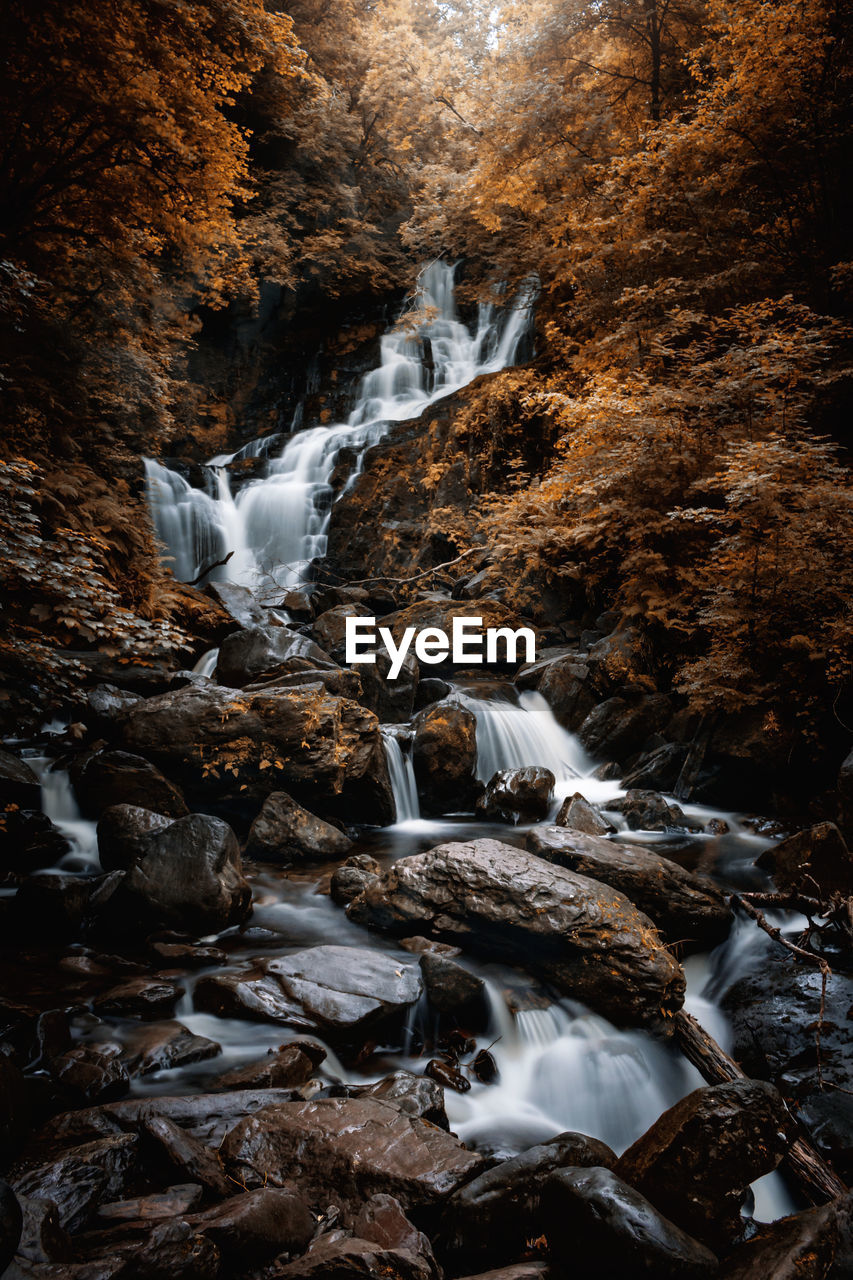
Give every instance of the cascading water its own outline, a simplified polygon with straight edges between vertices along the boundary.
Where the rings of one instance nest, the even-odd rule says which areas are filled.
[[[592,802],[621,795],[617,783],[600,781],[591,776],[594,766],[578,739],[560,725],[545,698],[535,690],[517,693],[511,685],[502,686],[499,697],[478,695],[477,685],[455,688],[453,697],[476,715],[477,757],[477,772],[479,780],[486,784],[497,771],[532,766],[542,766],[551,770],[556,779],[555,796],[558,803],[568,795],[579,792]],[[494,691],[487,685],[484,690],[487,694]]]
[[[420,816],[419,800],[411,755],[404,751],[396,734],[389,730],[383,730],[383,738],[391,785],[395,806],[397,824],[418,820]]]
[[[269,462],[266,478],[247,484],[232,498],[225,458],[216,458],[210,465],[209,492],[194,488],[184,477],[152,459],[146,460],[148,495],[158,536],[169,557],[176,577],[189,582],[206,567],[230,554],[229,562],[210,575],[255,587],[271,576],[282,587],[299,584],[310,560],[325,553],[332,496],[330,481],[339,455],[344,446],[356,452],[355,476],[365,451],[385,434],[392,423],[416,417],[434,401],[453,392],[484,373],[495,372],[512,363],[529,324],[535,287],[531,281],[509,309],[481,304],[476,327],[470,329],[457,317],[453,266],[437,260],[421,271],[414,296],[396,328],[381,339],[381,365],[364,376],[347,423],[304,429],[291,436],[280,457]]]

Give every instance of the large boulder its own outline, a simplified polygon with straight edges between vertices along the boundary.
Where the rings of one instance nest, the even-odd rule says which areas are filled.
[[[245,849],[246,856],[252,859],[288,865],[334,858],[345,858],[353,843],[337,828],[315,816],[298,804],[284,791],[273,793],[267,797],[259,814],[252,824]]]
[[[573,651],[564,651],[521,668],[514,679],[517,687],[524,690],[536,689],[544,696],[559,723],[572,732],[576,731],[596,705],[597,697],[589,676],[589,669],[580,655]]]
[[[250,589],[235,583],[225,581],[209,583],[204,588],[204,594],[216,603],[234,622],[228,629],[233,631],[237,628],[249,628],[258,626],[275,625],[275,620],[270,618],[269,611],[262,606]]]
[[[678,1009],[683,1002],[684,976],[649,919],[614,889],[491,839],[441,844],[433,850],[398,861],[349,906],[349,914],[356,922],[399,936],[422,934],[463,946],[468,951],[522,966],[553,984],[562,992],[623,1023],[655,1022]]]
[[[382,625],[389,629],[396,643],[400,643],[407,629],[413,627],[419,632],[428,628],[437,628],[452,638],[453,620],[457,618],[468,619],[475,617],[482,618],[482,629],[508,628],[514,632],[524,627],[531,627],[530,622],[520,618],[505,605],[495,600],[481,599],[474,605],[445,598],[432,598],[416,602],[384,618]],[[468,660],[462,663],[463,668],[472,667],[501,670],[519,665],[526,660],[525,645],[518,646],[517,662],[508,663],[500,660],[493,664],[479,663]],[[444,663],[430,665],[430,672],[440,672],[453,667],[450,655]],[[506,654],[501,644],[498,650],[499,659]],[[481,657],[485,659],[485,645]]]
[[[579,1133],[564,1133],[546,1143],[538,1145],[485,1171],[450,1197],[443,1208],[435,1248],[441,1260],[453,1274],[459,1274],[463,1268],[477,1269],[522,1257],[532,1236],[541,1234],[541,1196],[555,1171],[593,1166],[613,1167],[618,1157],[604,1144]]]
[[[680,806],[670,802],[657,792],[634,789],[628,791],[625,796],[611,802],[610,807],[617,812],[621,812],[629,829],[661,832],[673,830],[697,830],[696,826],[689,821]]]
[[[154,835],[167,829],[174,820],[157,812],[136,806],[121,804],[110,807],[103,812],[97,826],[97,838],[100,863],[105,871],[126,870],[143,857],[149,840]]]
[[[651,1203],[607,1168],[565,1169],[552,1177],[544,1191],[540,1223],[548,1241],[552,1266],[565,1267],[565,1274],[618,1276],[622,1280],[697,1280],[717,1274],[717,1256],[660,1213]]]
[[[126,752],[109,750],[90,753],[78,758],[69,773],[83,813],[95,817],[114,805],[132,805],[174,818],[185,816],[189,811],[180,790],[146,759]]]
[[[555,818],[555,825],[590,835],[603,836],[614,832],[615,828],[611,822],[605,818],[598,808],[590,803],[579,792],[565,799]]]
[[[299,1254],[307,1247],[315,1231],[314,1220],[307,1206],[301,1198],[283,1189],[267,1187],[234,1196],[216,1207],[194,1215],[189,1220],[199,1232],[216,1245],[224,1259],[232,1264],[240,1274],[283,1253]]]
[[[672,715],[672,705],[665,695],[640,691],[626,691],[620,696],[613,696],[598,704],[585,718],[578,731],[581,741],[591,754],[602,759],[623,761],[639,750],[650,736],[664,727]]]
[[[144,921],[204,934],[222,930],[245,919],[251,908],[251,888],[242,874],[239,844],[231,828],[219,818],[194,814],[177,820],[161,831],[153,833],[144,843],[142,857],[128,869],[120,894],[138,909]]]
[[[835,966],[824,993],[821,974],[815,967],[803,964],[768,941],[764,955],[725,992],[721,1003],[730,1023],[733,1037],[732,1052],[749,1075],[774,1082],[787,1097],[795,1097],[799,1122],[808,1130],[812,1140],[847,1182],[853,1179],[853,1046],[850,1034],[849,1010],[853,1007],[853,977]],[[814,1035],[820,1027],[819,1054]],[[837,1088],[825,1088],[826,1080]]]
[[[361,1280],[365,1277],[379,1277],[383,1280],[435,1280],[435,1272],[430,1259],[407,1248],[386,1246],[373,1239],[366,1239],[342,1229],[334,1229],[317,1237],[306,1252],[295,1260],[285,1264],[276,1264],[275,1280]]]
[[[224,639],[220,648],[215,675],[219,684],[233,688],[242,688],[264,672],[271,671],[290,658],[301,657],[323,665],[333,666],[330,656],[313,641],[286,627],[267,624],[233,632]]]
[[[325,1212],[332,1203],[348,1213],[357,1213],[362,1201],[378,1193],[390,1194],[407,1210],[439,1202],[482,1170],[483,1158],[465,1149],[454,1136],[420,1118],[407,1115],[388,1102],[364,1096],[356,1098],[332,1098],[263,1107],[250,1117],[237,1123],[227,1134],[220,1150],[229,1174],[249,1189],[262,1185],[281,1186],[294,1182],[313,1208]]]
[[[534,854],[578,874],[609,885],[623,894],[652,920],[670,941],[683,943],[693,949],[711,946],[727,937],[731,924],[731,912],[724,894],[706,877],[687,871],[679,865],[638,845],[630,845],[556,826],[536,826],[527,834],[526,847]]]
[[[484,794],[477,802],[477,809],[490,818],[513,824],[526,821],[535,821],[547,816],[550,806],[556,780],[551,770],[541,766],[527,766],[522,768],[498,770],[489,781]]]
[[[99,1203],[123,1199],[129,1183],[137,1172],[139,1139],[135,1134],[120,1134],[106,1137],[66,1150],[56,1159],[43,1164],[29,1165],[13,1173],[12,1186],[16,1193],[32,1200],[51,1201],[56,1207],[59,1225],[65,1230],[73,1232],[82,1228],[90,1219]]]
[[[782,890],[804,893],[808,896],[829,898],[834,892],[846,897],[853,895],[853,857],[838,827],[832,823],[824,822],[795,834],[768,848],[758,859],[758,865],[771,871],[777,884]]]
[[[123,724],[125,745],[154,760],[171,777],[177,777],[202,796],[245,802],[264,797],[285,787],[313,810],[312,798],[328,810],[345,809],[348,817],[381,823],[393,821],[394,807],[384,750],[377,718],[357,703],[328,695],[320,685],[307,684],[292,688],[272,687],[240,692],[210,684],[188,687],[149,699],[130,711]]]
[[[396,961],[384,953],[371,949],[331,945],[314,947],[266,963],[266,971],[280,986],[286,996],[302,1010],[310,1024],[334,1037],[356,1038],[376,1024],[401,1015],[420,998],[422,983],[417,966]]]
[[[774,1170],[789,1148],[793,1127],[780,1094],[765,1081],[739,1080],[695,1090],[663,1114],[619,1159],[615,1172],[654,1204],[657,1209],[715,1251],[725,1250],[742,1237],[744,1227],[743,1208],[751,1182]]]
[[[482,785],[477,778],[476,718],[471,711],[451,701],[443,701],[432,705],[417,715],[414,721],[413,763],[422,812],[426,815],[440,815],[444,813],[472,809],[482,790]]]
[[[398,675],[394,680],[389,678],[392,661],[386,650],[380,646],[376,653],[376,662],[372,664],[359,664],[358,669],[362,686],[361,702],[376,714],[382,724],[405,723],[412,718],[419,681],[419,665],[414,655],[409,652],[405,657]]]

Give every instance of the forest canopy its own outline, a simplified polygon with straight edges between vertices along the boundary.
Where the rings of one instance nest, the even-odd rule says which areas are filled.
[[[675,687],[703,714],[751,709],[788,750],[853,725],[850,689],[853,514],[848,461],[851,179],[851,19],[849,7],[827,1],[521,0],[492,4],[430,0],[125,0],[3,3],[4,57],[0,219],[4,448],[0,469],[1,580],[7,625],[0,656],[8,675],[59,698],[72,682],[80,652],[95,648],[141,661],[192,629],[186,600],[160,570],[140,493],[138,455],[163,451],[176,434],[196,429],[205,394],[188,372],[204,309],[247,315],[267,282],[293,299],[395,296],[430,256],[462,261],[468,300],[535,275],[540,285],[535,360],[473,388],[455,427],[458,452],[500,452],[503,477],[477,498],[460,535],[492,547],[492,572],[534,616],[541,587],[620,612],[652,634]]]

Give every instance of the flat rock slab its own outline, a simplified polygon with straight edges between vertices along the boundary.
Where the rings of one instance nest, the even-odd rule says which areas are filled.
[[[725,939],[731,926],[731,913],[723,893],[709,879],[689,872],[674,862],[648,850],[558,826],[540,825],[528,832],[526,844],[530,852],[569,870],[609,885],[623,894],[653,920],[668,939],[704,947]]]
[[[430,851],[400,860],[348,907],[352,920],[394,935],[426,934],[463,947],[467,951],[519,965],[550,982],[563,993],[622,1023],[651,1023],[678,1010],[684,1001],[684,975],[650,920],[617,890],[492,839],[442,844]]]
[[[318,1029],[341,1034],[365,1030],[372,1023],[396,1013],[401,1013],[418,1000],[423,987],[417,966],[396,961],[385,954],[374,950],[336,946],[318,946],[267,963],[267,973],[278,982],[287,996],[298,1004]]]
[[[465,1149],[454,1136],[428,1122],[402,1113],[397,1107],[374,1098],[360,1097],[286,1103],[266,1108],[238,1124],[227,1134],[220,1152],[230,1174],[249,1188],[264,1185],[280,1186],[294,1183],[315,1209],[325,1210],[331,1202],[352,1209],[374,1193],[391,1193],[405,1209],[432,1203],[444,1198],[483,1169],[483,1158]]]

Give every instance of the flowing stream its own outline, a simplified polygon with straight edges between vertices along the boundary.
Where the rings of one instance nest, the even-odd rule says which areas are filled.
[[[226,459],[216,459],[207,467],[205,488],[192,487],[177,471],[147,460],[149,493],[158,531],[178,577],[192,580],[203,566],[234,552],[222,576],[255,587],[271,575],[282,585],[302,582],[308,562],[325,552],[334,465],[343,447],[354,449],[354,475],[365,450],[396,422],[417,416],[424,407],[482,374],[511,364],[529,324],[530,295],[503,311],[484,305],[471,329],[456,316],[452,267],[437,261],[424,270],[401,323],[382,339],[380,365],[362,379],[348,422],[329,427],[310,426],[292,434],[280,457],[269,460],[266,475],[231,494]],[[507,1155],[568,1129],[580,1129],[623,1151],[668,1107],[703,1081],[673,1047],[641,1030],[623,1031],[568,999],[555,1001],[526,978],[464,956],[459,961],[484,978],[489,995],[492,1025],[477,1041],[493,1053],[500,1076],[490,1085],[472,1079],[469,1093],[445,1092],[452,1127],[471,1145]],[[618,783],[594,778],[595,762],[557,721],[543,697],[494,680],[458,682],[450,695],[477,716],[478,775],[485,782],[499,769],[545,764],[556,777],[555,804],[576,791],[602,806],[622,794]],[[245,931],[225,937],[229,969],[242,969],[260,952],[277,954],[325,942],[379,948],[410,964],[412,955],[352,924],[322,890],[327,866],[291,872],[262,865],[254,877],[255,911]],[[519,845],[526,830],[466,820],[422,821],[405,727],[385,726],[383,733],[397,811],[395,826],[365,835],[355,851],[371,853],[383,866],[443,841],[488,835]],[[224,1052],[212,1061],[136,1080],[137,1093],[204,1090],[214,1077],[298,1035],[279,1025],[221,1019],[195,1010],[192,991],[199,972],[180,974],[187,993],[176,1015],[193,1031],[219,1041]],[[709,957],[692,957],[687,965],[689,1007],[722,1043],[729,1033],[717,997],[753,958],[757,930],[736,926],[728,942]],[[74,846],[62,869],[96,867],[95,825],[80,818],[66,774],[50,769],[47,757],[32,760],[42,777],[44,807]],[[754,875],[751,864],[766,842],[748,833],[728,814],[730,834],[684,836],[703,850],[712,873],[726,884]],[[794,1207],[779,1176],[756,1183],[756,1217],[769,1221]],[[426,1064],[406,1045],[370,1061],[371,1079],[403,1066],[420,1073]],[[321,1071],[327,1080],[365,1080],[330,1053]],[[201,657],[195,671],[208,678],[215,669],[216,652]],[[412,1045],[427,1029],[416,1025],[426,1015],[418,1005],[409,1034]],[[104,1035],[84,1020],[75,1029],[81,1039]],[[630,833],[631,839],[662,840],[652,833]],[[689,814],[707,819],[710,811],[691,808]],[[110,1033],[121,1039],[123,1028],[117,1021]]]

